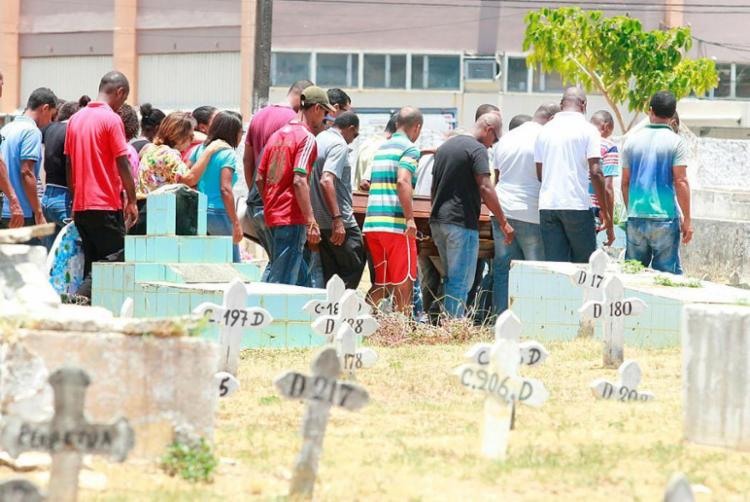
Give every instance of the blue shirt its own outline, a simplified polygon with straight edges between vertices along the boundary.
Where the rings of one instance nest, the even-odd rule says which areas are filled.
[[[686,166],[688,153],[684,141],[665,124],[649,124],[626,140],[622,154],[623,170],[630,170],[628,216],[636,218],[674,218],[678,216],[676,205],[676,196],[673,177],[673,166]]]
[[[214,153],[197,185],[197,190],[207,195],[207,208],[212,209],[225,210],[224,202],[221,196],[221,170],[227,168],[232,170],[232,186],[237,182],[237,158],[234,150],[228,149],[223,149]],[[200,145],[191,153],[190,162],[195,163],[205,149],[205,145]]]
[[[21,171],[21,164],[23,160],[31,160],[35,162],[34,169],[35,177],[39,179],[41,152],[42,154],[42,134],[33,119],[24,115],[17,117],[11,122],[0,129],[0,134],[4,139],[0,147],[0,153],[6,164],[11,184],[23,210],[25,219],[33,217],[33,213],[31,205],[24,189]],[[11,217],[9,204],[3,204],[2,217],[7,218]]]

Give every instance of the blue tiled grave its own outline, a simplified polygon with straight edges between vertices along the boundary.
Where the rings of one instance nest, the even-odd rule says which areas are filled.
[[[92,270],[93,287],[92,304],[103,307],[117,314],[124,300],[129,297],[134,301],[133,315],[137,317],[163,317],[189,314],[198,304],[208,301],[221,304],[224,289],[231,280],[238,277],[248,284],[248,306],[262,306],[270,312],[275,321],[262,331],[247,330],[242,347],[305,347],[323,344],[323,339],[313,333],[310,324],[312,318],[302,310],[302,306],[311,299],[325,299],[325,290],[270,284],[258,282],[262,272],[255,263],[232,264],[232,237],[206,236],[206,196],[199,193],[197,235],[176,235],[177,206],[174,193],[152,193],[148,199],[147,236],[125,236],[125,263],[94,263]],[[218,335],[218,329],[212,325],[202,335],[215,340]]]
[[[522,335],[542,341],[571,340],[577,336],[580,317],[578,310],[583,304],[583,291],[571,283],[569,275],[586,266],[568,263],[516,261],[512,263],[509,282],[509,297],[512,311],[521,319],[523,327]],[[625,297],[636,297],[645,301],[648,306],[647,310],[639,316],[625,318],[625,343],[634,346],[655,348],[677,346],[680,342],[680,325],[683,306],[695,303],[732,304],[750,301],[750,292],[731,287],[703,281],[700,288],[658,286],[653,283],[657,272],[647,271],[636,274],[619,273],[617,265],[611,263],[607,273],[616,273],[625,285]],[[596,323],[595,336],[602,338],[601,323]],[[685,278],[678,276],[670,276],[675,282],[685,282]]]

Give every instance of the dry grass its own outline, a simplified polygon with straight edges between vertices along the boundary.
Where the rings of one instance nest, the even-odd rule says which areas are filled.
[[[541,367],[524,371],[526,375],[543,379],[552,395],[542,409],[519,408],[516,431],[511,436],[508,461],[502,465],[479,456],[482,399],[462,389],[449,370],[460,363],[466,345],[378,347],[381,358],[377,366],[358,375],[370,392],[372,403],[358,414],[334,409],[329,425],[316,491],[317,500],[584,500],[588,501],[661,500],[666,482],[676,469],[686,472],[693,483],[704,483],[713,493],[699,496],[699,500],[745,500],[750,490],[750,454],[689,444],[681,440],[680,371],[679,349],[643,351],[627,348],[627,356],[638,359],[644,369],[643,389],[655,392],[658,401],[646,403],[595,402],[588,388],[591,379],[604,376],[615,378],[615,370],[602,370],[598,344],[591,340],[548,345],[552,357]],[[304,405],[279,399],[271,383],[274,376],[289,368],[307,371],[312,351],[246,351],[240,369],[241,391],[222,402],[217,418],[216,448],[219,455],[236,463],[219,465],[213,485],[192,484],[166,476],[153,465],[116,465],[97,460],[96,466],[107,474],[110,486],[105,493],[84,492],[83,500],[284,500],[291,466],[300,445],[299,427]]]

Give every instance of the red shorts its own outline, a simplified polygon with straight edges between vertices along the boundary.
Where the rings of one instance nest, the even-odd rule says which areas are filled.
[[[375,271],[375,275],[372,279],[373,284],[379,286],[403,284],[407,279],[415,281],[417,277],[417,254],[416,239],[408,238],[403,234],[399,234],[387,232],[367,232],[364,237]]]

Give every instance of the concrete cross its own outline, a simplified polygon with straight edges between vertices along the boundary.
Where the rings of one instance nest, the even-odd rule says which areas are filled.
[[[664,497],[664,502],[695,502],[695,497],[692,488],[686,476],[682,473],[675,473],[671,478],[667,486]]]
[[[624,318],[641,314],[647,307],[646,303],[638,298],[624,298],[624,289],[621,281],[618,277],[614,276],[606,280],[604,288],[604,299],[600,301],[589,301],[578,310],[583,314],[589,315],[595,320],[603,320],[603,362],[605,367],[616,367],[622,363],[624,358]]]
[[[369,395],[365,389],[355,384],[336,380],[341,370],[340,362],[335,349],[330,347],[322,350],[315,358],[311,366],[312,375],[308,376],[297,372],[287,372],[276,379],[274,383],[279,393],[288,399],[305,399],[307,406],[302,427],[303,445],[295,464],[289,493],[291,498],[304,498],[311,499],[317,474],[319,460],[331,406],[339,406],[351,411],[359,410],[369,402]]]
[[[339,312],[339,305],[342,298],[346,292],[345,282],[337,275],[333,275],[326,285],[326,300],[310,300],[303,306],[303,310],[314,317],[325,315],[336,316]],[[369,313],[371,312],[369,305],[362,300],[358,313],[364,312]]]
[[[324,315],[318,318],[312,323],[312,327],[315,332],[326,338],[327,343],[334,343],[338,330],[344,323],[348,323],[356,335],[360,337],[365,337],[370,335],[376,331],[378,327],[378,323],[368,310],[363,309],[364,299],[363,300],[355,290],[347,290],[342,297],[338,305],[338,313],[335,315]]]
[[[520,342],[521,323],[517,316],[510,310],[507,310],[498,317],[495,326],[495,341],[503,338],[519,342],[520,364],[530,366],[535,366],[541,364],[545,361],[549,354],[542,344],[536,341],[530,341]],[[485,365],[489,364],[489,358],[492,344],[488,343],[479,343],[472,346],[465,354],[469,361],[481,365]]]
[[[7,502],[42,502],[44,498],[36,485],[25,479],[18,478],[6,481],[0,484],[0,501]]]
[[[637,362],[633,360],[626,360],[618,369],[619,380],[613,384],[605,379],[597,379],[592,382],[590,386],[594,395],[597,399],[614,400],[618,400],[623,402],[632,401],[648,401],[654,399],[654,395],[650,392],[638,391],[637,388],[641,381],[642,375],[641,369]]]
[[[73,501],[77,500],[78,478],[83,454],[108,455],[114,461],[123,462],[134,445],[134,435],[133,430],[126,419],[121,417],[109,424],[90,423],[84,415],[84,406],[86,389],[90,384],[90,379],[86,372],[78,368],[64,367],[53,372],[48,379],[54,391],[54,414],[50,421],[34,423],[13,416],[5,417],[0,436],[0,445],[14,458],[26,451],[44,451],[52,454],[52,462],[48,492],[50,500],[59,501]]]
[[[221,359],[219,365],[219,370],[214,376],[214,382],[220,397],[225,397],[235,392],[240,386],[237,376],[240,347],[245,329],[261,329],[271,324],[273,320],[272,316],[266,309],[258,307],[247,308],[247,290],[245,285],[240,279],[235,279],[229,285],[224,294],[222,306],[211,303],[203,303],[194,308],[194,313],[207,317],[209,322],[218,324],[220,328]]]
[[[588,270],[579,270],[569,276],[570,280],[574,285],[583,289],[583,304],[593,301],[602,301],[603,297],[604,283],[608,277],[605,273],[609,260],[607,253],[601,249],[598,249],[590,255]],[[594,319],[587,313],[582,313],[578,332],[578,336],[585,337],[589,337],[593,336],[594,330]]]
[[[482,446],[482,453],[490,459],[505,460],[515,401],[532,406],[539,407],[548,399],[549,394],[541,381],[523,378],[518,375],[518,369],[521,363],[520,349],[518,341],[518,335],[514,334],[517,318],[510,314],[500,319],[501,328],[508,326],[508,338],[502,336],[497,338],[491,347],[487,363],[470,362],[459,366],[454,372],[460,379],[460,383],[471,390],[485,393],[484,420],[484,428]],[[479,353],[475,350],[469,352]]]
[[[374,366],[378,359],[378,355],[372,348],[360,347],[361,337],[357,335],[348,323],[344,323],[339,328],[336,335],[335,346],[338,355],[340,359],[342,368],[349,372],[349,376],[353,379],[356,370]]]

